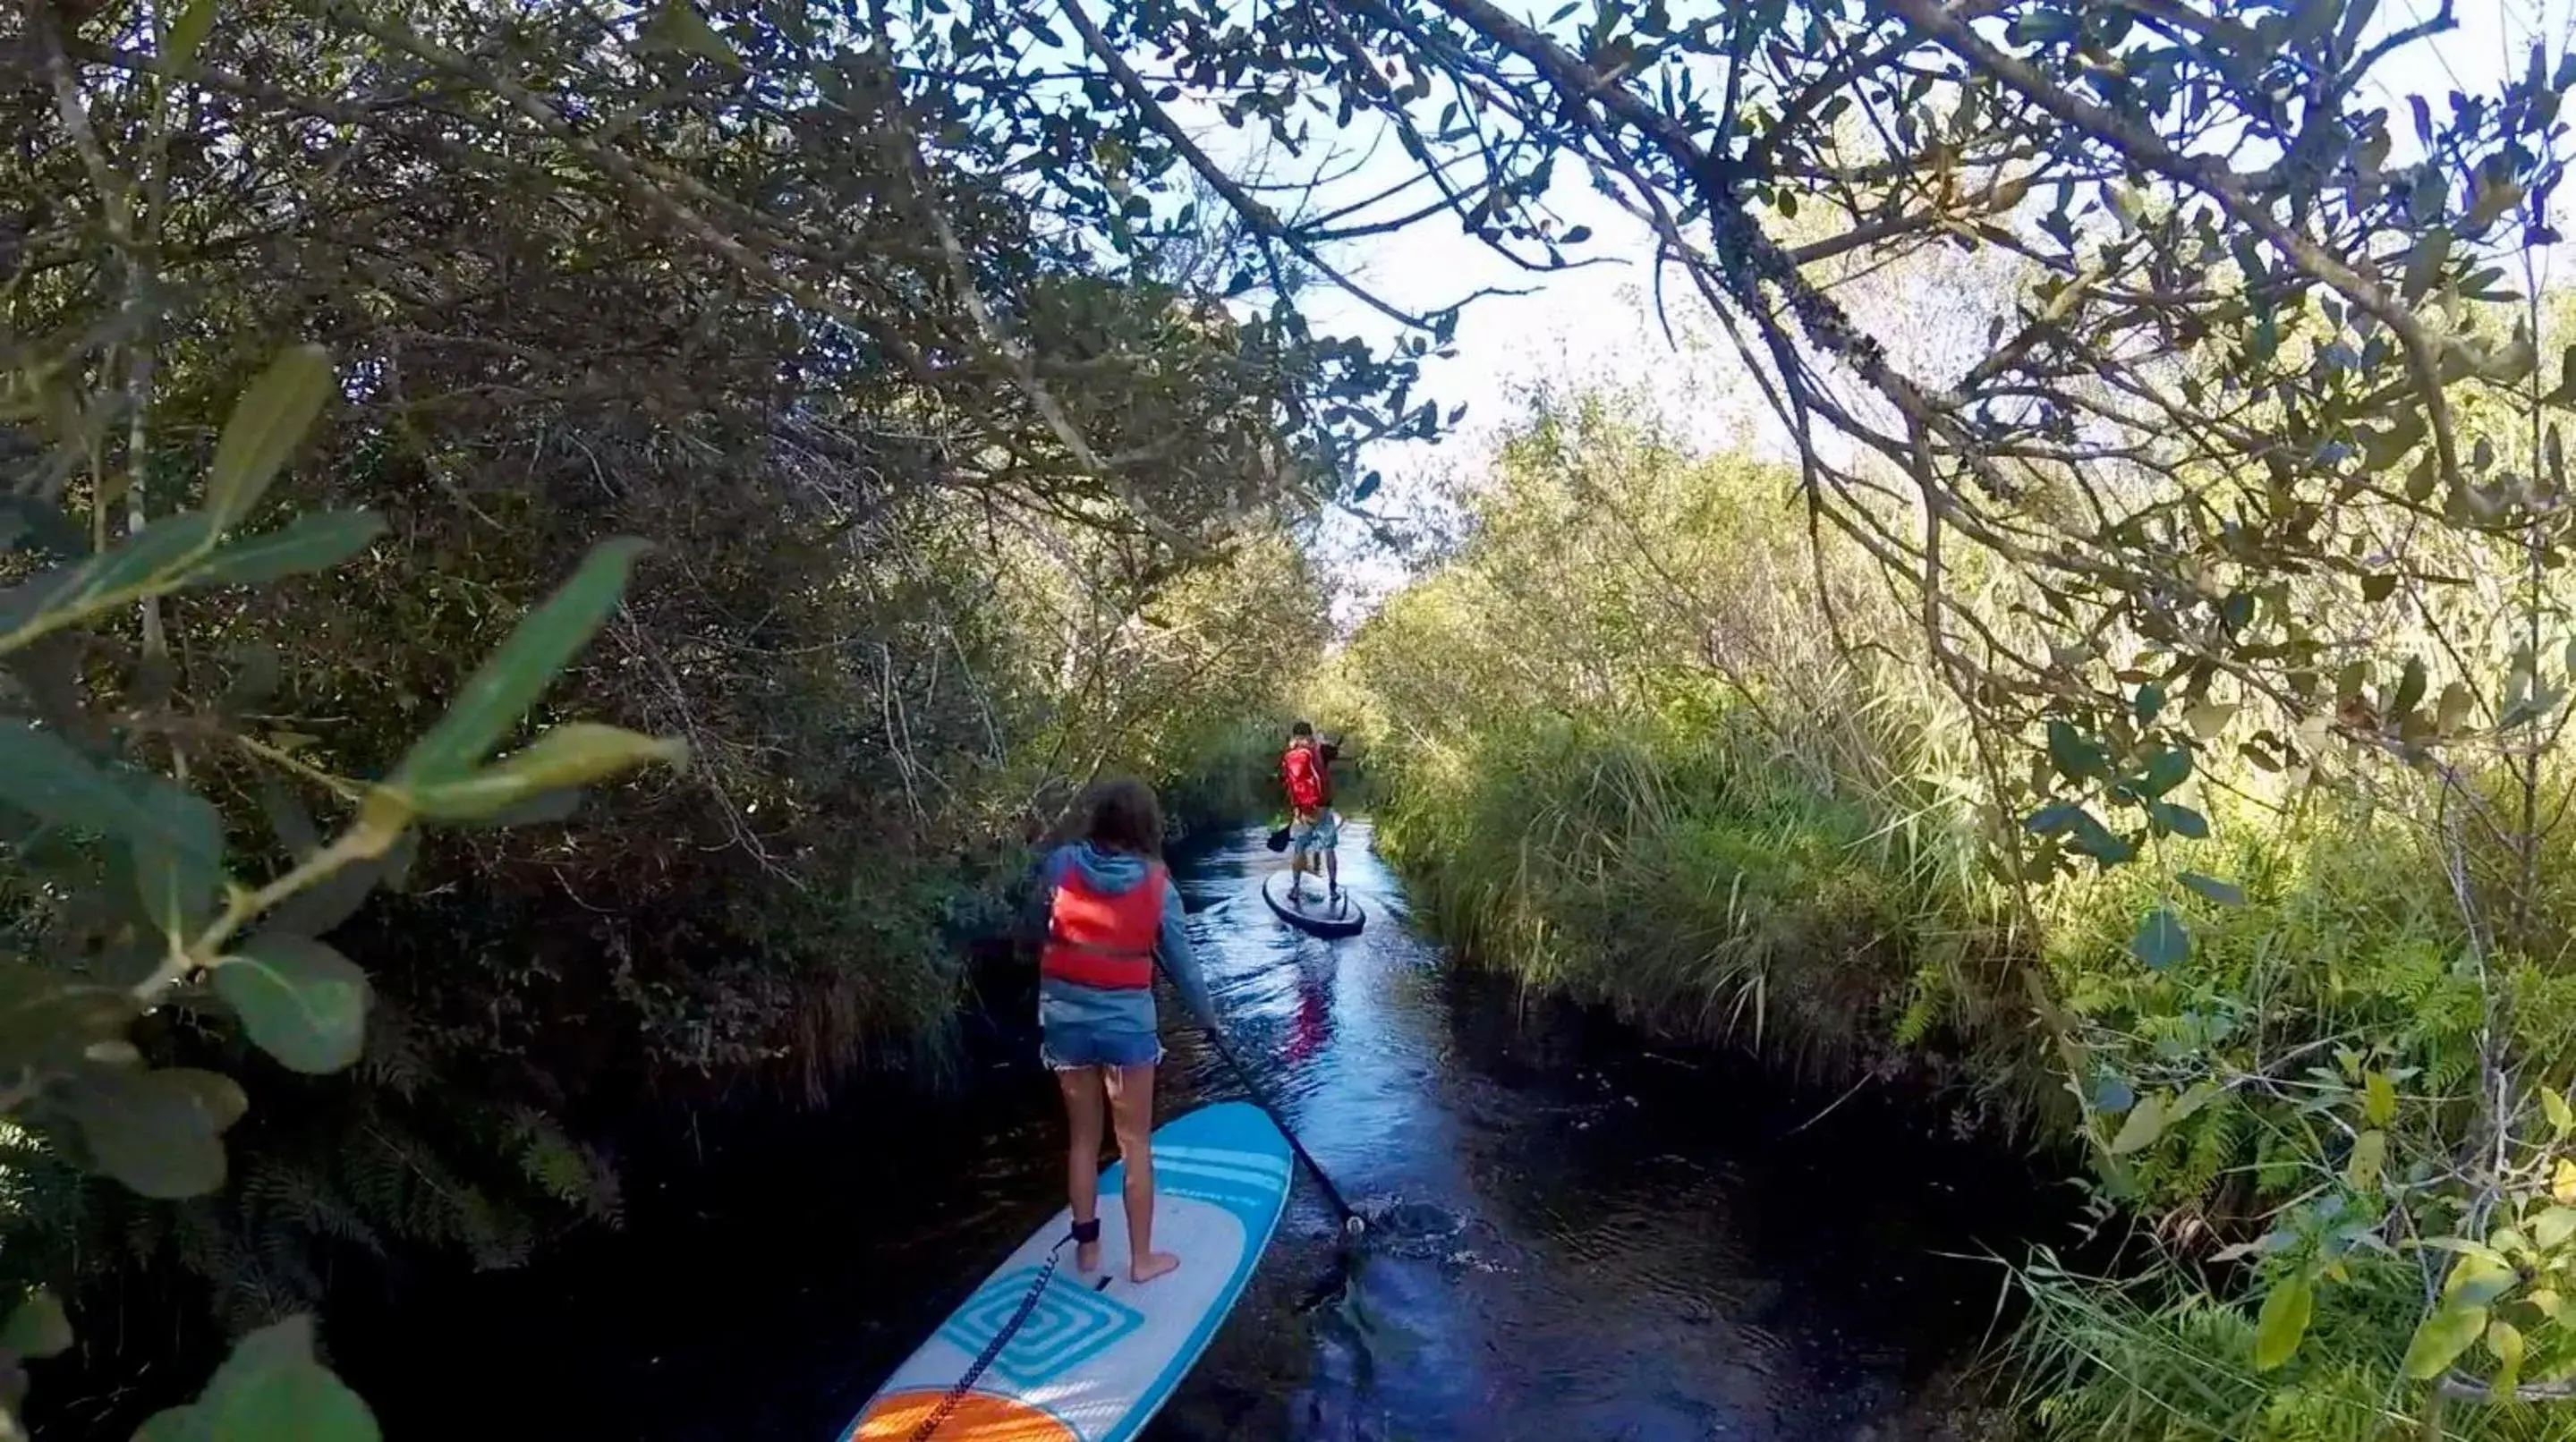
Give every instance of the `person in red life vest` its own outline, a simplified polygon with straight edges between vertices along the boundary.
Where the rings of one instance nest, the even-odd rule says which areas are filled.
[[[1290,890],[1291,903],[1303,904],[1302,880],[1319,856],[1327,882],[1327,900],[1339,897],[1336,854],[1338,819],[1332,809],[1328,751],[1321,746],[1310,723],[1301,719],[1292,724],[1290,742],[1281,760],[1281,774],[1292,815],[1290,830],[1292,880]]]
[[[1101,1263],[1098,1187],[1105,1097],[1109,1126],[1126,1166],[1123,1199],[1128,1225],[1130,1280],[1142,1284],[1173,1271],[1181,1259],[1151,1248],[1155,1178],[1151,1150],[1153,1082],[1161,1051],[1152,983],[1158,959],[1194,1018],[1212,1030],[1218,1022],[1187,934],[1183,901],[1160,855],[1164,823],[1153,791],[1141,781],[1121,778],[1098,785],[1089,798],[1079,840],[1051,851],[1042,865],[1046,927],[1040,958],[1039,1007],[1042,1059],[1058,1079],[1070,1127],[1068,1180],[1078,1270],[1096,1275]]]

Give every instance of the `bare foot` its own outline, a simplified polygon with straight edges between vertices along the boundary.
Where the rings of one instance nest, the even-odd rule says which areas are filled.
[[[1174,1254],[1166,1252],[1148,1252],[1134,1259],[1131,1265],[1131,1282],[1140,1285],[1149,1283],[1177,1269],[1181,1260]]]
[[[1101,1243],[1096,1241],[1087,1243],[1077,1243],[1076,1254],[1077,1271],[1086,1274],[1097,1274],[1101,1269]]]

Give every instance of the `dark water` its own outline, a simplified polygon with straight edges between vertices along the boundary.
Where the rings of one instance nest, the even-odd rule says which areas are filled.
[[[1277,861],[1250,832],[1185,869],[1202,956],[1231,1036],[1346,1195],[1380,1217],[1344,1299],[1303,1308],[1332,1267],[1332,1218],[1303,1185],[1252,1289],[1150,1436],[1159,1439],[1880,1439],[1938,1436],[1916,1405],[1928,1379],[1974,1352],[1994,1321],[2000,1273],[1988,1260],[2060,1227],[2068,1208],[2044,1173],[1928,1132],[1925,1115],[1863,1097],[1813,1121],[1836,1097],[1791,1095],[1739,1062],[1646,1049],[1631,1035],[1562,1007],[1524,1011],[1510,988],[1454,970],[1406,925],[1401,894],[1355,824],[1344,831],[1345,876],[1374,906],[1367,934],[1338,944],[1298,937],[1266,912],[1256,882]],[[334,1325],[342,1362],[376,1405],[390,1439],[519,1436],[831,1442],[887,1372],[1062,1198],[1052,1084],[1013,1046],[943,1099],[837,1109],[723,1144],[691,1172],[636,1198],[629,1226],[532,1269],[417,1294],[393,1314]],[[1158,1099],[1165,1114],[1241,1091],[1213,1054],[1176,1035]]]

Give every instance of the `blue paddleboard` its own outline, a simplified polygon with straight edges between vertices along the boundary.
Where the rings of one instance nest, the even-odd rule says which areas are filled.
[[[1157,1183],[1153,1246],[1181,1257],[1180,1269],[1140,1287],[1127,1280],[1129,1252],[1120,1194],[1124,1164],[1110,1166],[1100,1177],[1103,1275],[1077,1275],[1070,1245],[1027,1318],[929,1436],[931,1442],[1117,1442],[1134,1437],[1166,1402],[1243,1292],[1282,1213],[1291,1182],[1291,1151],[1284,1137],[1256,1106],[1231,1102],[1208,1106],[1167,1122],[1153,1133]],[[1022,1305],[1072,1218],[1062,1210],[1000,1266],[887,1381],[842,1436],[843,1442],[909,1442]]]

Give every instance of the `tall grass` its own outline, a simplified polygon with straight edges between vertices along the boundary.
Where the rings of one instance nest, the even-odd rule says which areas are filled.
[[[1997,767],[2030,764],[2032,738],[1991,735],[1981,755],[1954,699],[1905,662],[1909,625],[1849,567],[1753,520],[1786,481],[1756,466],[1680,456],[1606,402],[1543,410],[1472,502],[1470,540],[1363,628],[1317,694],[1362,724],[1380,777],[1378,841],[1467,956],[1532,984],[1604,1003],[1647,1025],[1741,1042],[1808,1074],[1908,1069],[2069,1147],[2086,1164],[2106,1221],[2132,1229],[2131,1273],[2104,1280],[2033,1257],[2017,1273],[2030,1309],[2008,1348],[2003,1395],[2031,1435],[2075,1439],[2576,1438],[2576,1406],[2442,1398],[2400,1367],[2444,1270],[2434,1237],[2494,1203],[2458,1177],[2539,1124],[2533,1088],[2567,1085],[2576,1056],[2576,848],[2520,845],[2509,827],[2459,836],[2460,791],[2365,758],[2323,783],[2231,763],[2222,739],[2179,795],[2210,822],[2211,839],[2163,838],[2133,865],[2007,887],[2001,865],[2020,818],[1988,813]],[[2313,1289],[2313,1320],[2286,1363],[2255,1366],[2258,1307],[2291,1281]],[[2193,935],[2187,957],[2144,965],[2139,918],[2169,907]],[[2526,806],[2509,757],[2466,781],[2501,816]],[[2576,1335],[2553,1327],[2522,1380],[2576,1376]],[[2532,798],[2542,819],[2576,813],[2567,767],[2548,759]],[[2526,1188],[2506,1209],[2576,1205],[2572,1180]],[[2181,883],[2185,870],[2230,880],[2241,906]],[[2470,894],[2504,898],[2474,935],[2462,915]],[[2529,1147],[2532,1176],[2576,1136]]]
[[[1979,877],[1972,820],[1959,806],[1881,791],[1827,790],[1758,728],[1722,712],[1606,721],[1530,717],[1407,754],[1388,778],[1378,817],[1378,845],[1402,868],[1444,932],[1475,956],[1538,985],[1606,1004],[1652,1025],[1755,1045],[1813,1071],[1846,1070],[1885,1046],[1920,974],[1960,966],[1999,925],[1998,897]]]

